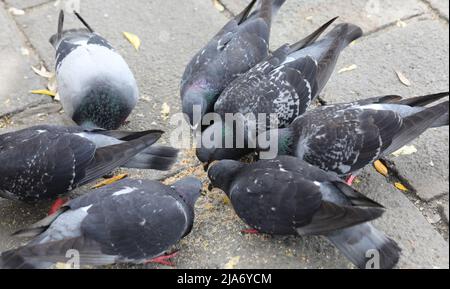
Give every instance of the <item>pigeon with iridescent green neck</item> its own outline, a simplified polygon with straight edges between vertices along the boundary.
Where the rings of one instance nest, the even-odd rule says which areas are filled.
[[[379,97],[350,103],[325,106],[309,111],[298,118],[288,127],[277,131],[278,137],[277,143],[279,155],[288,155],[295,156],[327,171],[331,171],[343,176],[357,172],[375,161],[400,149],[414,140],[425,132],[428,128],[449,126],[449,102],[445,101],[430,107],[426,106],[447,96],[448,92],[407,99],[403,99],[399,96],[391,96]],[[260,145],[258,150],[263,151],[269,149]]]
[[[15,236],[33,238],[31,242],[24,246],[15,250],[8,251],[0,254],[0,268],[7,269],[47,269],[58,263],[66,263],[74,257],[69,252],[76,252],[80,267],[89,266],[99,266],[120,263],[133,263],[138,264],[159,263],[170,257],[164,254],[192,231],[194,220],[194,206],[202,191],[202,183],[194,178],[185,178],[170,186],[165,185],[155,181],[127,179],[99,189],[68,202],[57,212],[27,229],[17,232]]]
[[[259,232],[274,235],[298,235],[302,236],[323,235],[329,240],[351,261],[360,268],[366,268],[369,260],[367,253],[375,250],[380,258],[378,266],[383,269],[392,268],[397,264],[401,250],[395,242],[374,226],[370,222],[382,216],[385,210],[381,205],[363,195],[346,184],[335,174],[326,172],[307,163],[297,158],[286,156],[282,156],[273,160],[264,160],[250,164],[243,163],[236,161],[226,160],[215,163],[208,172],[212,186],[223,190],[229,198],[238,216],[247,224]]]
[[[109,42],[98,34],[77,14],[76,15],[87,29],[79,29],[63,30],[64,20],[64,14],[61,10],[57,33],[49,40],[56,50],[56,75],[58,86],[58,90],[64,110],[77,124],[87,129],[118,129],[125,121],[137,104],[139,94],[137,84],[133,74],[125,61],[113,48]]]
[[[253,0],[241,13],[228,22],[214,38],[194,56],[186,68],[181,83],[182,111],[187,117],[191,126],[196,128],[201,124],[201,119],[205,114],[213,111],[215,102],[223,90],[239,75],[246,72],[266,57],[269,52],[269,42],[272,19],[286,0],[257,0]],[[259,5],[252,14],[253,7],[259,1]],[[196,119],[196,107],[198,116]]]

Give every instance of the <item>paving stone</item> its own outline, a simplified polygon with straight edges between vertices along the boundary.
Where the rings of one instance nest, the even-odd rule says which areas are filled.
[[[12,17],[4,8],[4,4],[0,2],[0,25],[2,28],[0,31],[0,66],[2,69],[0,72],[0,117],[7,114],[20,110],[26,107],[36,105],[43,102],[48,101],[48,97],[33,95],[29,93],[30,90],[43,88],[45,83],[32,71],[31,66],[39,64],[37,58],[25,44],[19,31],[16,26]],[[22,49],[27,49],[29,56],[23,55]]]
[[[430,3],[431,6],[438,11],[441,16],[447,19],[448,22],[449,18],[449,1],[445,0],[424,0],[429,3]]]

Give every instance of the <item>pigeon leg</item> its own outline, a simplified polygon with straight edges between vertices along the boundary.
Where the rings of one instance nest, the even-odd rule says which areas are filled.
[[[358,176],[352,175],[350,175],[346,180],[347,185],[352,186],[354,182],[357,177]]]
[[[53,215],[55,213],[63,206],[68,202],[68,198],[58,198],[52,205],[48,213],[49,216]]]
[[[254,229],[245,229],[247,230],[242,230],[241,232],[242,234],[257,235],[261,233],[258,230]]]
[[[176,252],[170,254],[157,257],[148,261],[144,262],[145,265],[152,263],[154,264],[158,264],[171,267],[175,267],[175,264],[171,262],[170,261],[170,260],[178,255],[178,251],[174,251]]]

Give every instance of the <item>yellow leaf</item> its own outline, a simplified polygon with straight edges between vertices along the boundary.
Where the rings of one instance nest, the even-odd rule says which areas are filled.
[[[53,97],[57,96],[56,95],[56,93],[48,90],[34,90],[30,91],[30,93],[40,95],[45,95]]]
[[[408,190],[404,185],[398,182],[396,184],[395,182],[395,187],[399,190],[405,192],[409,191]]]
[[[240,256],[238,256],[231,258],[227,263],[226,265],[225,263],[224,269],[234,269],[238,264],[240,260]]]
[[[141,45],[141,41],[137,35],[127,32],[123,32],[124,35],[127,40],[133,45],[136,50],[140,50],[139,49]]]
[[[418,151],[416,147],[412,145],[408,146],[406,146],[393,153],[394,156],[397,157],[404,155],[411,155],[418,152],[416,151]]]
[[[402,72],[398,71],[396,71],[396,73],[399,79],[404,85],[409,87],[410,85],[411,87],[411,83],[410,81]]]
[[[352,65],[345,67],[340,70],[339,71],[338,73],[340,74],[346,72],[352,71],[357,69],[358,67],[357,65],[353,64]]]
[[[219,0],[213,0],[214,7],[219,11],[222,12],[225,10],[225,7],[221,4]]]
[[[109,185],[126,178],[127,176],[128,178],[128,174],[121,174],[116,176],[115,176],[111,178],[98,183],[95,185],[90,188],[92,189],[96,189]]]
[[[375,169],[381,174],[386,177],[390,176],[389,175],[389,173],[388,169],[381,161],[377,160],[374,164]]]

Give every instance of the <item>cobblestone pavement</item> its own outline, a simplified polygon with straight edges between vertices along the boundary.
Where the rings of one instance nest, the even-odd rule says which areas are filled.
[[[332,103],[385,94],[417,95],[449,90],[449,0],[288,0],[274,23],[272,49],[286,42],[293,43],[330,18],[339,15],[341,20],[361,25],[366,35],[346,50],[338,63],[337,70],[321,97],[325,101]],[[160,112],[164,103],[170,106],[172,114],[180,111],[179,94],[179,81],[184,68],[194,53],[226,23],[227,19],[244,7],[246,0],[222,0],[223,9],[218,9],[211,0],[155,0],[151,1],[113,0],[101,1],[81,0],[81,12],[95,29],[110,40],[131,66],[140,85],[141,99],[126,128],[138,130],[153,128],[174,129]],[[399,177],[410,186],[410,192],[401,192],[371,168],[367,169],[357,183],[358,189],[388,208],[388,213],[375,223],[400,244],[403,250],[399,268],[449,268],[448,226],[449,164],[449,130],[444,128],[431,130],[414,142],[417,153],[389,158]],[[56,31],[58,8],[57,1],[39,0],[0,0],[0,133],[41,123],[58,124],[71,124],[61,110],[60,104],[48,97],[29,94],[29,90],[45,88],[47,81],[33,72],[30,66],[43,64],[49,71],[53,69],[54,53],[47,39]],[[229,204],[220,192],[214,190],[201,199],[197,206],[197,219],[192,234],[180,243],[181,254],[174,260],[179,268],[222,268],[231,266],[238,268],[352,268],[351,264],[335,249],[321,238],[246,236],[239,234],[246,226],[238,220]],[[9,236],[12,232],[43,217],[49,204],[32,207],[0,199],[0,251],[21,245],[23,241]],[[190,151],[185,151],[176,168],[167,173],[129,171],[130,176],[164,180],[171,183],[181,175],[194,174],[206,181],[205,174]],[[136,51],[123,37],[122,31],[132,32],[142,39],[141,51]],[[408,87],[400,81],[396,72],[402,73],[411,83]],[[68,27],[79,26],[75,20],[68,17]],[[338,73],[352,66],[357,69]]]

